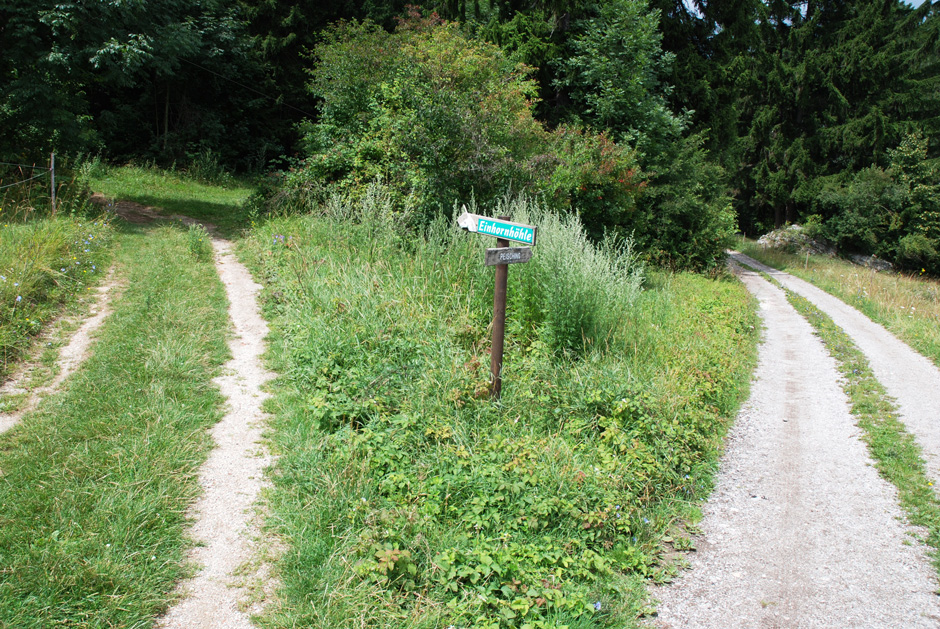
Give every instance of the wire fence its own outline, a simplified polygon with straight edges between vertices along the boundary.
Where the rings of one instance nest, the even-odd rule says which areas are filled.
[[[10,166],[23,168],[27,168],[35,170],[44,170],[49,171],[51,168],[48,166],[37,166],[34,164],[25,164],[6,162],[0,161],[0,165],[5,166]]]
[[[16,182],[10,184],[0,185],[0,190],[9,188],[25,184],[33,180],[47,176],[50,173],[46,172],[34,176],[27,179]]]
[[[29,169],[33,171],[44,171],[22,180],[7,184],[0,183],[0,191],[27,184],[35,180],[49,176],[50,178],[50,197],[52,210],[54,214],[56,210],[55,158],[55,154],[50,154],[50,161],[48,166],[38,166],[34,164],[24,164],[0,161],[0,166],[4,166],[22,169]]]

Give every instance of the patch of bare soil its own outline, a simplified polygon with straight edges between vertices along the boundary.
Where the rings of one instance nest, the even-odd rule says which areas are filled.
[[[689,554],[691,568],[669,585],[651,592],[661,602],[657,617],[649,623],[659,628],[798,627],[938,627],[940,620],[936,578],[922,544],[911,542],[912,528],[906,525],[893,487],[878,476],[851,415],[834,362],[810,326],[788,303],[783,292],[755,273],[738,269],[742,281],[759,300],[765,331],[750,397],[730,433],[713,495],[705,506],[697,552]]]
[[[152,223],[159,220],[180,221],[187,225],[201,224],[210,232],[215,231],[215,227],[209,223],[200,222],[190,217],[176,214],[169,215],[161,213],[158,208],[143,205],[135,202],[110,199],[99,193],[95,193],[90,197],[90,201],[113,212],[118,216],[130,223],[139,225]]]
[[[62,382],[72,374],[89,355],[95,332],[99,329],[110,314],[110,300],[117,287],[113,266],[102,285],[97,286],[94,300],[89,310],[89,315],[71,337],[68,342],[60,351],[57,363],[59,371],[48,384],[31,390],[27,384],[33,371],[38,366],[35,361],[29,361],[21,367],[17,373],[0,388],[0,395],[27,395],[26,402],[15,411],[8,413],[0,413],[0,435],[19,423],[24,415],[35,409],[41,400],[58,389]]]
[[[256,546],[259,536],[253,510],[263,486],[264,469],[273,461],[262,446],[264,383],[274,376],[261,365],[267,326],[261,315],[255,298],[260,288],[231,251],[231,242],[213,237],[216,265],[229,299],[229,312],[236,334],[229,344],[233,357],[225,366],[225,374],[215,380],[228,401],[228,413],[210,432],[217,445],[199,472],[204,494],[191,510],[195,521],[191,536],[200,545],[192,552],[191,559],[199,568],[195,577],[179,585],[181,600],[158,621],[158,627],[183,629],[216,628],[237,629],[251,627],[250,614],[260,612],[263,601],[248,598],[263,598],[270,587],[267,566],[258,562],[259,550]]]

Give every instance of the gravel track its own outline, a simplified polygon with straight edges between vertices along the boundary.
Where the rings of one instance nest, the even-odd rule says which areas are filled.
[[[29,378],[32,365],[27,365],[0,388],[0,393],[5,394],[29,393],[27,401],[19,410],[8,413],[0,413],[0,435],[9,430],[19,423],[24,415],[34,410],[42,399],[58,390],[59,386],[89,357],[96,331],[100,328],[111,312],[110,304],[112,295],[117,287],[112,266],[102,285],[96,287],[94,300],[89,310],[89,315],[72,335],[66,345],[60,350],[57,362],[59,370],[55,377],[46,385],[30,391],[26,390],[25,383]]]
[[[940,480],[940,369],[929,360],[912,349],[880,325],[873,322],[856,309],[807,282],[788,274],[766,266],[743,254],[732,253],[731,257],[739,262],[772,276],[782,285],[805,298],[826,314],[851,337],[854,343],[866,357],[876,378],[885,388],[888,394],[897,401],[901,420],[922,448],[929,475],[935,481]],[[934,484],[940,491],[940,482]]]
[[[835,364],[807,322],[787,302],[783,292],[753,272],[736,269],[744,284],[759,300],[765,331],[750,397],[730,433],[712,497],[705,507],[697,552],[689,554],[691,568],[672,583],[650,593],[661,602],[658,616],[649,623],[659,628],[808,627],[940,627],[940,601],[934,593],[938,584],[922,544],[912,542],[893,487],[877,475],[851,415]]]
[[[196,576],[180,585],[181,602],[174,606],[158,621],[158,627],[166,629],[252,628],[249,613],[261,611],[257,600],[253,609],[245,609],[250,593],[245,582],[258,575],[243,575],[246,565],[263,571],[259,578],[264,579],[263,566],[253,565],[258,553],[252,545],[257,534],[253,508],[264,484],[263,472],[273,461],[261,445],[264,415],[261,406],[266,396],[260,389],[273,375],[263,367],[261,360],[268,328],[259,311],[256,296],[261,287],[255,283],[249,272],[236,258],[228,241],[213,237],[212,243],[216,253],[216,266],[230,302],[229,312],[236,334],[229,344],[233,357],[224,367],[225,375],[214,379],[229,403],[225,417],[210,431],[217,445],[200,471],[200,483],[205,492],[193,509],[195,524],[191,532],[192,537],[203,545],[196,548],[189,557],[201,568]]]

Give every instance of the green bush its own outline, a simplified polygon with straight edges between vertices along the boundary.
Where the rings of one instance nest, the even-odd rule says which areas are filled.
[[[491,204],[509,193],[543,194],[551,208],[581,213],[583,223],[593,237],[602,238],[605,229],[621,225],[628,232],[636,197],[643,192],[643,184],[633,151],[600,134],[565,125],[550,133],[531,115],[537,85],[528,77],[531,69],[509,60],[496,46],[467,38],[457,25],[412,16],[392,35],[369,23],[341,23],[328,32],[318,49],[312,84],[315,93],[321,100],[321,118],[306,128],[307,158],[296,168],[274,179],[260,195],[269,209],[315,209],[336,192],[355,203],[374,181],[383,183],[391,193],[394,209],[408,225],[423,226],[458,203],[475,198],[480,204]]]
[[[889,151],[890,168],[871,167],[858,172],[846,183],[829,183],[819,194],[817,205],[824,218],[822,233],[844,250],[876,255],[902,267],[917,270],[922,269],[935,274],[940,272],[940,167],[927,157],[927,140],[917,133],[907,136],[895,150]]]

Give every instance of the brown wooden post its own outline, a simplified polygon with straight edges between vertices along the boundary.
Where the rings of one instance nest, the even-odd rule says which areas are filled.
[[[500,399],[502,382],[501,373],[503,360],[508,273],[508,264],[500,264],[495,266],[494,310],[491,355],[491,398]],[[508,247],[509,243],[507,239],[497,238],[497,247]],[[512,220],[507,216],[499,216],[498,219],[507,221]]]

